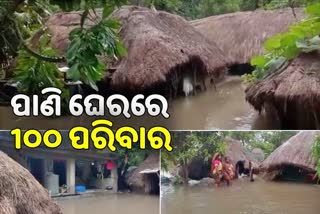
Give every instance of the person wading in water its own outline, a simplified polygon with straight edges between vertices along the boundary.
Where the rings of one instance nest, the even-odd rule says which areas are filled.
[[[229,185],[230,185],[232,180],[234,176],[234,168],[229,158],[227,157],[225,157],[223,167],[223,180],[225,180],[228,186]]]
[[[221,154],[217,153],[213,156],[211,164],[211,170],[212,176],[214,180],[214,183],[215,187],[219,187],[220,185],[221,180],[223,176],[223,166],[221,160]]]

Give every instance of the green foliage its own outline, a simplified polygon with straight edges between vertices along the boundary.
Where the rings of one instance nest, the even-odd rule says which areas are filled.
[[[260,148],[263,152],[264,150],[265,155],[269,155],[272,152],[284,142],[297,133],[294,131],[284,131],[280,132],[274,131],[267,131],[269,132],[263,131],[242,132],[240,131],[233,131],[228,133],[228,137],[229,136],[234,139],[241,141],[244,146],[250,150],[254,149],[255,148]]]
[[[202,15],[198,17],[204,17],[208,16],[221,14],[226,13],[235,12],[240,10],[240,1],[238,0],[203,0],[198,6],[199,15],[200,14]]]
[[[317,136],[315,140],[314,144],[312,148],[313,157],[315,161],[316,165],[316,169],[318,177],[319,179],[320,177],[320,136]]]
[[[18,90],[23,93],[30,95],[36,94],[40,95],[42,89],[49,87],[55,87],[61,89],[63,92],[63,81],[58,70],[56,65],[52,63],[41,60],[29,54],[30,53],[23,49],[19,51],[17,59],[17,65],[15,69],[15,79],[18,83]],[[56,52],[46,44],[49,42],[48,35],[44,35],[40,40],[38,47],[39,53],[44,54],[51,56],[55,56]]]
[[[0,64],[9,64],[9,60],[19,54],[17,59],[18,63],[15,80],[19,80],[19,90],[27,94],[40,93],[39,89],[50,86],[61,88],[62,82],[57,71],[56,65],[50,63],[55,63],[66,60],[70,68],[68,75],[74,80],[79,80],[89,85],[97,91],[96,81],[102,78],[106,70],[106,65],[100,61],[99,57],[103,57],[114,58],[125,55],[126,51],[117,35],[120,25],[117,21],[109,17],[116,6],[123,4],[127,0],[115,0],[111,1],[101,0],[81,0],[63,1],[35,0],[23,1],[23,0],[16,4],[8,4],[7,8],[0,7],[0,21],[6,21],[6,25],[0,28]],[[70,34],[70,38],[71,44],[67,51],[66,57],[59,57],[51,58],[55,53],[49,45],[49,41],[39,45],[39,53],[29,47],[26,42],[33,34],[43,28],[45,18],[53,12],[58,10],[57,4],[60,6],[66,5],[79,6],[71,9],[83,9],[84,11],[81,20],[81,27],[74,29]],[[89,27],[84,26],[88,18],[90,20],[90,12],[96,15],[95,8],[104,6],[102,17],[100,21]],[[5,15],[1,17],[1,11]],[[36,83],[36,87],[30,87]]]
[[[117,153],[122,156],[127,155],[128,157],[128,165],[131,166],[138,166],[153,152],[155,151],[150,148],[148,148],[144,150],[141,150],[138,145],[139,144],[134,144],[133,148],[129,151],[126,149],[125,149],[122,147],[117,148]]]
[[[175,185],[179,185],[183,183],[183,180],[181,176],[177,175],[176,174],[173,178],[172,183]]]
[[[186,132],[174,132],[170,135],[172,135],[172,139],[173,151],[169,152],[161,152],[162,161],[161,163],[163,168],[167,170],[172,166],[177,164],[186,165],[195,157],[202,157],[206,160],[212,157],[213,154],[217,152],[225,153],[226,149],[226,144],[224,141],[224,134],[221,132],[190,132],[184,131]]]
[[[316,3],[306,7],[305,10],[307,18],[291,26],[287,32],[276,35],[266,40],[264,46],[266,53],[264,56],[256,56],[251,59],[251,64],[256,67],[255,71],[253,73],[253,77],[249,77],[254,80],[257,79],[262,79],[272,73],[278,70],[288,61],[293,59],[297,57],[300,53],[305,52],[309,52],[320,49],[320,40],[319,36],[320,32],[320,3]]]
[[[89,85],[96,90],[98,90],[96,82],[102,78],[106,70],[106,66],[98,57],[106,54],[110,58],[114,58],[125,55],[126,51],[117,35],[117,31],[120,26],[119,22],[110,18],[110,14],[113,12],[114,7],[108,5],[104,8],[102,20],[97,24],[89,28],[84,28],[84,21],[89,14],[89,10],[85,11],[82,16],[81,27],[73,29],[70,33],[69,38],[71,42],[66,55],[68,63],[70,67],[68,74],[73,80],[80,80]]]
[[[193,19],[206,17],[209,16],[239,11],[243,11],[254,10],[262,7],[266,9],[274,9],[288,7],[301,7],[306,5],[312,2],[316,2],[320,0],[145,0],[128,0],[131,4],[150,7],[152,4],[156,8],[160,10],[164,10],[169,12],[178,14],[185,17]]]
[[[62,9],[64,11],[73,11],[84,10],[90,8],[103,8],[105,5],[110,4],[117,5],[121,3],[125,3],[127,1],[119,0],[75,0],[51,0],[48,2],[52,5],[56,5]]]
[[[263,5],[268,9],[275,9],[289,7],[302,7],[307,5],[311,3],[319,2],[319,0],[270,0],[264,0],[264,1]]]

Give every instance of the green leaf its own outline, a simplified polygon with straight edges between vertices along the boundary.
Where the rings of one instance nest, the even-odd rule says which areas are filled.
[[[75,37],[79,37],[81,34],[83,29],[81,28],[76,28],[72,30],[69,34],[70,40],[75,39]]]
[[[103,9],[102,18],[104,19],[110,16],[114,10],[114,6],[112,5],[106,5]]]
[[[265,49],[268,51],[274,51],[272,50],[277,49],[281,47],[281,35],[277,35],[273,37],[266,40],[264,44]]]
[[[122,24],[118,21],[113,19],[108,19],[104,21],[103,22],[104,26],[110,28],[115,29],[119,29],[121,25]]]
[[[250,62],[252,64],[250,65],[256,66],[260,68],[263,68],[265,65],[267,61],[267,60],[264,56],[260,55],[258,56],[256,56],[252,58]]]
[[[97,91],[98,91],[98,88],[95,82],[91,80],[88,81],[90,82],[88,82],[91,88],[92,88]]]
[[[81,77],[79,69],[79,64],[78,63],[74,64],[71,68],[69,68],[67,75],[69,77],[74,81],[80,80]]]
[[[320,15],[320,3],[316,3],[318,4],[313,4],[306,7],[305,10],[305,11],[309,16],[314,17],[319,17]]]
[[[117,51],[120,56],[126,56],[127,55],[127,51],[122,42],[118,41],[116,41],[116,47]]]
[[[265,67],[265,71],[263,77],[264,77],[276,71],[283,66],[286,61],[287,63],[287,59],[284,57],[277,57],[279,58],[274,58],[269,61],[266,65]]]

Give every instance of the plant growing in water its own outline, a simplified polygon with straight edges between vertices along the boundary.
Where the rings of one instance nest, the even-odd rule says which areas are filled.
[[[244,76],[245,82],[253,82],[259,79],[262,79],[274,72],[279,70],[287,64],[291,60],[297,57],[301,53],[306,53],[314,51],[320,49],[320,3],[316,3],[306,7],[305,12],[307,17],[303,20],[291,26],[287,32],[276,35],[266,40],[264,44],[264,47],[266,51],[266,54],[253,57],[251,60],[251,65],[255,66],[255,69],[252,74],[248,74]]]

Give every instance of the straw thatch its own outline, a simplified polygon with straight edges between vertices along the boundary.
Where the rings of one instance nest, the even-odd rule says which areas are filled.
[[[16,210],[14,206],[10,200],[8,198],[4,197],[0,197],[0,213],[3,214],[17,214]]]
[[[124,87],[129,90],[138,90],[151,87],[152,85],[166,82],[173,79],[181,73],[185,72],[192,67],[196,67],[197,71],[206,75],[220,73],[226,65],[226,58],[213,42],[209,41],[196,30],[185,20],[181,17],[161,11],[156,12],[149,9],[135,6],[125,6],[114,12],[113,17],[120,20],[122,24],[120,35],[128,52],[127,56],[111,63],[115,70],[111,78],[111,85],[119,87]],[[80,21],[79,13],[72,13],[61,13],[54,15],[48,20],[47,25],[52,36],[52,46],[64,52],[69,45],[68,34]],[[183,67],[187,64],[187,68]]]
[[[315,137],[320,134],[320,132],[314,131],[303,131],[292,137],[286,142],[276,149],[267,159],[263,161],[261,165],[261,169],[267,172],[271,179],[272,179],[281,172],[281,168],[288,165],[297,167],[302,169],[308,172],[315,172],[315,163],[312,157],[312,146],[314,143]]]
[[[197,20],[191,22],[194,27],[210,40],[215,42],[218,46],[228,57],[230,59],[232,64],[244,64],[250,62],[251,57],[264,53],[263,44],[266,39],[278,33],[286,31],[290,25],[296,21],[291,9],[287,8],[286,9],[272,10],[260,10],[244,12],[239,12],[215,16],[205,18]],[[298,20],[302,19],[303,15],[302,9],[294,9]]]
[[[253,84],[246,89],[246,99],[257,111],[262,112],[263,109],[267,114],[267,116],[274,118],[279,121],[280,128],[287,129],[316,129],[320,128],[320,79],[319,71],[320,69],[320,65],[319,61],[320,57],[319,53],[313,52],[315,53],[302,54],[291,62],[288,66],[270,75],[264,79]]]
[[[146,160],[135,169],[132,174],[128,177],[127,182],[131,189],[133,189],[133,191],[138,191],[148,193],[150,192],[145,192],[145,187],[148,186],[146,183],[151,181],[146,180],[144,176],[146,176],[143,174],[139,172],[142,172],[144,170],[153,170],[157,172],[161,171],[160,170],[160,156],[159,152],[153,152],[148,156]]]
[[[234,167],[239,160],[244,160],[246,161],[246,165],[245,167],[249,168],[249,161],[251,161],[253,166],[254,167],[258,167],[258,161],[253,154],[242,145],[240,141],[232,139],[228,139],[227,141],[228,147],[226,154],[231,160]]]
[[[38,213],[49,214],[61,214],[60,208],[58,206],[50,197],[48,192],[41,185],[31,174],[29,171],[21,166],[5,154],[0,151],[0,213],[11,214],[34,214]]]

